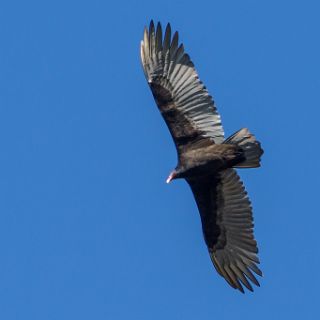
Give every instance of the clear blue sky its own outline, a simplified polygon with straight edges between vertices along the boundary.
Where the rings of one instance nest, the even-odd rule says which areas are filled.
[[[2,1],[0,7],[0,320],[137,319],[315,319],[318,313],[319,293],[319,170],[320,64],[319,19],[320,5],[318,1],[116,1]],[[165,185],[165,178],[176,163],[176,152],[168,131],[156,107],[142,71],[139,58],[139,45],[144,25],[152,18],[178,29],[187,51],[193,60],[202,79],[215,99],[227,136],[245,125],[260,139],[265,150],[262,169],[240,172],[253,203],[262,270],[261,287],[244,295],[232,289],[216,273],[210,261],[202,236],[199,216],[191,193],[184,180]]]

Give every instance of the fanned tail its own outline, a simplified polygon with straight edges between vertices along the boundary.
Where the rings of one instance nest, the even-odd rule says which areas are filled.
[[[251,168],[260,167],[261,157],[264,151],[261,147],[260,142],[256,140],[255,136],[246,128],[242,128],[224,141],[224,143],[229,144],[234,144],[239,146],[243,151],[245,160],[234,167],[238,168]]]

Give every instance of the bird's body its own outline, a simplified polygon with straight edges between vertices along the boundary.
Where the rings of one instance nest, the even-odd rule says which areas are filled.
[[[171,28],[168,24],[163,38],[161,25],[158,23],[156,30],[152,21],[149,28],[144,30],[144,38],[141,44],[141,59],[145,75],[159,109],[170,131],[176,146],[178,157],[178,165],[171,173],[166,182],[179,178],[184,178],[190,186],[195,198],[200,213],[204,237],[212,261],[219,274],[224,277],[231,286],[243,292],[242,284],[252,291],[249,280],[255,284],[260,285],[251,271],[263,275],[257,266],[259,262],[257,245],[253,235],[253,221],[251,205],[244,188],[234,168],[251,168],[260,166],[260,158],[263,152],[258,141],[246,128],[240,130],[225,140],[220,118],[212,99],[205,87],[199,79],[193,64],[188,56],[184,51],[183,44],[179,45],[177,32],[171,37]]]
[[[223,144],[211,144],[207,146],[202,145],[201,140],[198,143],[189,147],[188,150],[181,154],[180,158],[180,162],[177,168],[181,170],[181,174],[178,178],[196,178],[202,176],[202,175],[215,174],[222,170],[233,166],[242,161],[243,157],[241,149],[237,145]]]

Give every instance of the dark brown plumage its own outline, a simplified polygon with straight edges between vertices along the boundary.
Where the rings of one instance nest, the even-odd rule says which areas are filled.
[[[183,45],[179,44],[177,31],[171,38],[171,27],[168,23],[163,37],[160,22],[155,30],[153,21],[151,21],[149,29],[145,28],[143,41],[141,43],[141,59],[145,75],[159,109],[169,129],[175,143],[178,155],[178,165],[171,173],[166,182],[179,178],[184,178],[190,186],[195,198],[200,213],[204,238],[207,245],[211,259],[217,271],[232,287],[244,292],[242,285],[253,291],[250,281],[259,287],[259,284],[252,272],[262,276],[261,270],[256,265],[259,264],[257,244],[253,234],[253,221],[251,204],[243,185],[234,168],[251,168],[260,166],[260,158],[263,153],[260,144],[246,128],[240,130],[225,140],[220,118],[211,96],[201,82],[190,58],[184,51]]]

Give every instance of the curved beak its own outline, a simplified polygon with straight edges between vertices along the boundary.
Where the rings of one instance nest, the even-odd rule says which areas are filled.
[[[166,181],[167,185],[168,184],[175,178],[176,174],[175,170],[174,172],[173,170],[168,177]]]

